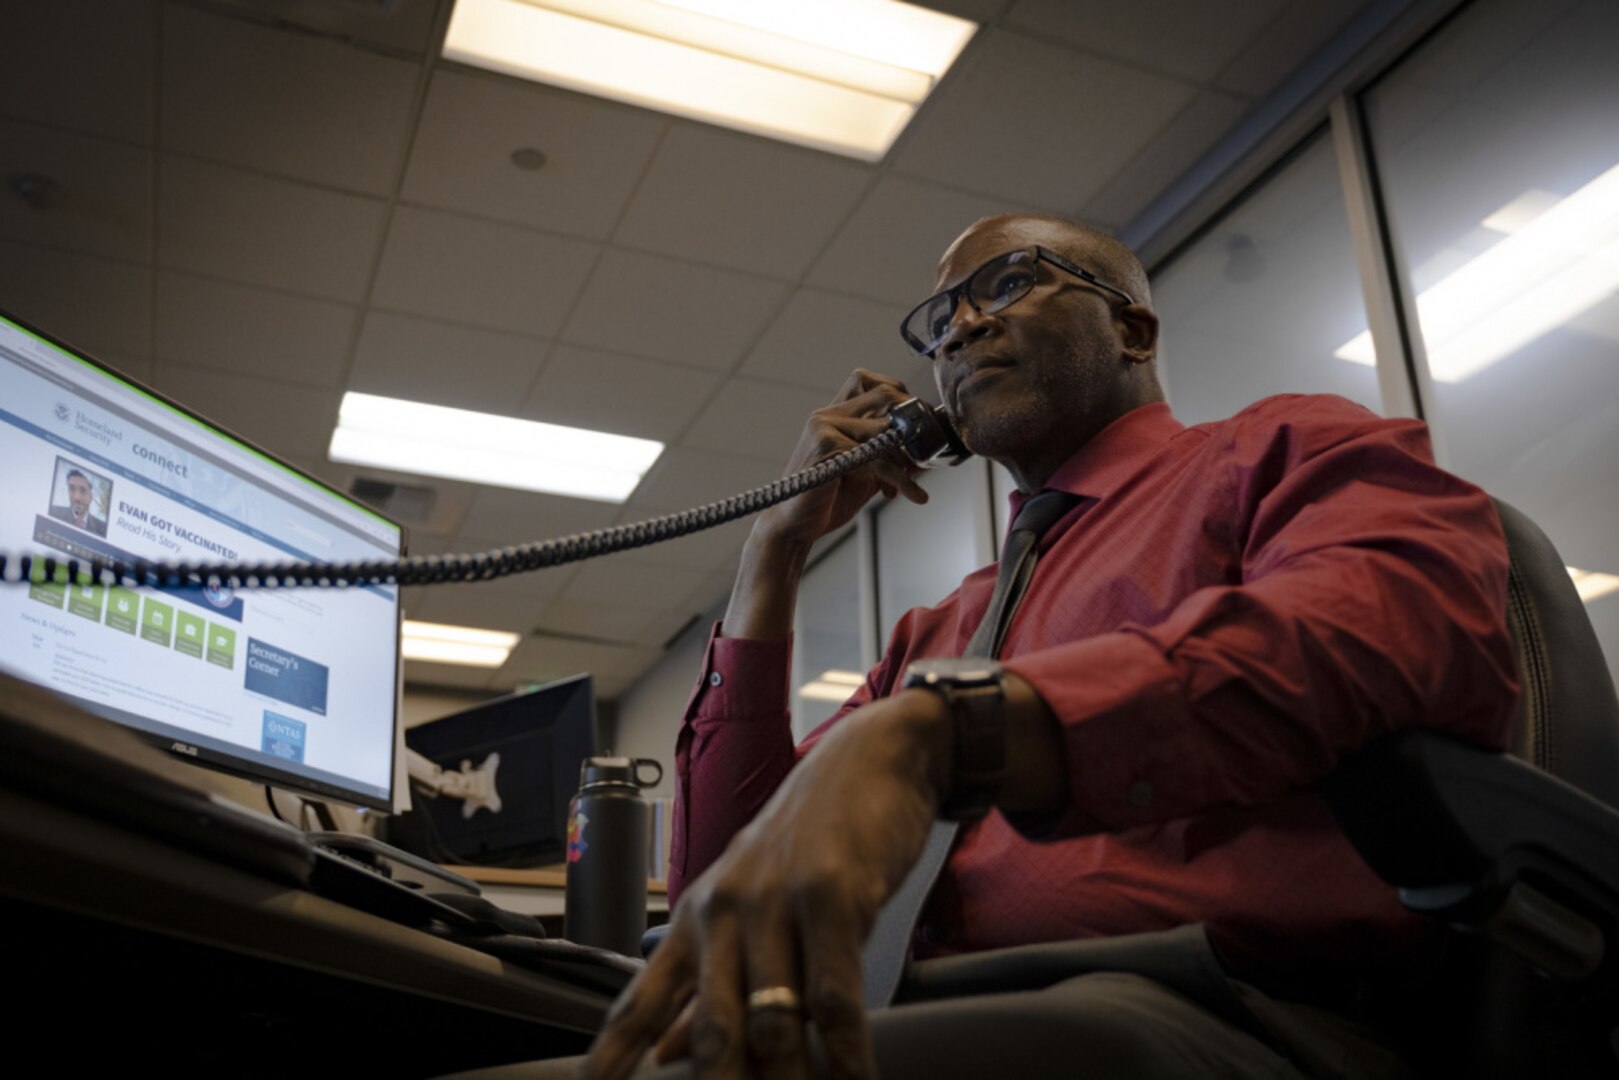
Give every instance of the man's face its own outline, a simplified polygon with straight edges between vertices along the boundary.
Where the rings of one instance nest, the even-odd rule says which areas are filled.
[[[1038,282],[1029,294],[995,315],[983,315],[962,298],[948,333],[934,354],[933,370],[942,397],[969,448],[982,455],[1015,463],[1037,449],[1042,455],[1079,437],[1074,449],[1114,417],[1128,363],[1121,360],[1122,341],[1106,294],[1043,262]],[[988,260],[1015,249],[1040,244],[1086,264],[1088,251],[1075,249],[1075,238],[1056,224],[1033,218],[990,221],[967,231],[944,256],[936,286],[940,290],[957,284]]]
[[[79,476],[71,476],[67,482],[70,503],[76,516],[84,517],[89,511],[91,499],[91,487],[87,480]]]

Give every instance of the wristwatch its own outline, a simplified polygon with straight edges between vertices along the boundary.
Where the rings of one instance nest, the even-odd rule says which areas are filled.
[[[939,809],[940,818],[965,822],[981,818],[989,809],[996,788],[1005,772],[1006,753],[1003,711],[1004,694],[1002,665],[992,658],[927,658],[910,663],[906,669],[902,685],[904,689],[921,688],[941,695],[952,713],[953,748],[950,792]]]

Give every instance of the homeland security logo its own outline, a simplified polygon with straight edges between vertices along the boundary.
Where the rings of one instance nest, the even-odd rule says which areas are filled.
[[[65,422],[71,417],[71,409],[64,403],[58,402],[55,407],[54,414],[59,421]]]

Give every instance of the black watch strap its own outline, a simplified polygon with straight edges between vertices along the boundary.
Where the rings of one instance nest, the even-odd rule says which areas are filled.
[[[939,810],[940,818],[962,821],[976,820],[988,812],[1006,768],[1006,745],[1003,710],[1004,696],[1001,665],[991,659],[965,659],[920,660],[908,666],[903,687],[929,690],[941,696],[951,710],[953,746],[950,790]]]

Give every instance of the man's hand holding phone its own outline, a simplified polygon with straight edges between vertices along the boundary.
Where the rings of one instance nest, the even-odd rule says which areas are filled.
[[[754,532],[777,542],[807,546],[850,520],[859,509],[877,493],[891,499],[899,494],[916,503],[926,503],[928,495],[914,480],[917,468],[894,455],[884,457],[833,482],[820,486],[762,513]],[[869,440],[888,430],[890,410],[912,396],[900,380],[859,368],[852,373],[831,403],[811,414],[783,473],[792,474]]]
[[[791,631],[798,581],[814,541],[847,523],[875,495],[902,496],[916,503],[925,503],[929,496],[913,479],[918,468],[898,455],[885,457],[759,514],[741,560],[738,577],[722,627],[727,637],[783,640]],[[880,435],[889,428],[889,410],[911,396],[898,379],[857,368],[828,405],[812,413],[785,470],[791,474]]]

